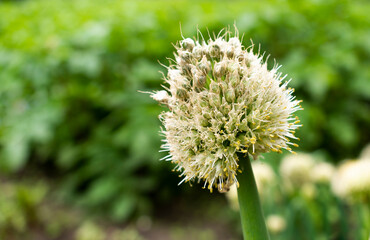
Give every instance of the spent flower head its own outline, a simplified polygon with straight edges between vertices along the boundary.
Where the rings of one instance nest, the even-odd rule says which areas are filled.
[[[167,66],[168,72],[164,79],[168,85],[164,90],[152,93],[152,98],[168,107],[169,111],[164,112],[159,116],[165,127],[163,133],[166,138],[162,148],[170,153],[164,158],[177,164],[176,169],[185,182],[197,180],[204,180],[204,186],[211,190],[216,187],[222,192],[227,191],[230,186],[237,181],[238,165],[240,154],[256,156],[261,153],[272,151],[281,153],[283,148],[292,152],[290,146],[297,146],[288,139],[297,139],[294,135],[296,129],[300,126],[298,118],[292,114],[301,108],[300,103],[292,94],[294,90],[287,87],[289,81],[284,81],[285,77],[278,70],[278,64],[269,70],[262,56],[253,53],[253,46],[244,49],[237,32],[233,35],[228,30],[224,30],[206,42],[203,37],[195,39],[185,38],[176,45],[175,59]]]

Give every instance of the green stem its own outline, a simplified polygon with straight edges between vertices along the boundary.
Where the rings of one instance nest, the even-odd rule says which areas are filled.
[[[365,239],[363,240],[369,239],[370,233],[370,208],[368,204],[367,205],[365,200],[364,204],[359,204],[359,206],[357,207],[359,218],[359,223],[360,221],[359,227],[361,230],[361,234],[360,239]]]
[[[268,233],[265,222],[261,206],[257,189],[250,161],[248,157],[239,156],[239,163],[240,167],[243,172],[238,175],[239,188],[238,189],[238,195],[240,210],[241,220],[243,232],[244,240],[266,240],[270,239]]]

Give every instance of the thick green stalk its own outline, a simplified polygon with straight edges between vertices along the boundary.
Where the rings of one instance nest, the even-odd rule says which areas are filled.
[[[358,205],[357,208],[359,217],[360,225],[359,223],[360,233],[360,239],[365,239],[363,240],[370,239],[370,208],[366,201],[363,203]]]
[[[239,156],[239,164],[242,171],[238,176],[239,187],[238,190],[238,195],[240,210],[241,220],[243,232],[244,240],[266,240],[270,239],[266,226],[260,202],[255,180],[250,161],[248,157]]]

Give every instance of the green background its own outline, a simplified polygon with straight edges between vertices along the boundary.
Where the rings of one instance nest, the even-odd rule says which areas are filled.
[[[201,191],[200,186],[176,185],[179,181],[170,163],[158,161],[166,153],[159,153],[161,141],[158,114],[165,109],[157,105],[148,95],[138,91],[160,90],[163,80],[160,71],[167,72],[159,63],[168,64],[167,58],[172,58],[174,49],[172,45],[181,39],[181,33],[186,37],[196,36],[197,28],[205,35],[235,24],[243,36],[244,45],[256,44],[255,50],[270,56],[268,63],[271,68],[275,61],[282,65],[281,71],[289,77],[298,99],[303,99],[302,107],[306,110],[297,112],[304,126],[296,133],[301,140],[298,151],[312,152],[333,163],[349,158],[356,158],[361,150],[370,140],[370,5],[368,1],[323,1],[317,0],[287,1],[146,1],[29,0],[25,1],[6,1],[0,3],[0,178],[3,182],[20,180],[30,183],[40,178],[54,189],[56,197],[66,203],[81,208],[90,215],[98,215],[115,222],[128,222],[142,215],[152,215],[179,197],[186,199],[197,199],[201,202],[224,198]],[[270,162],[277,167],[280,157],[272,154]]]

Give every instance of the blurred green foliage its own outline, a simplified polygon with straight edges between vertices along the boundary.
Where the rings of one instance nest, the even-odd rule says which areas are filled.
[[[33,225],[38,224],[40,219],[40,215],[38,209],[37,209],[45,195],[47,190],[46,186],[42,183],[36,184],[32,190],[29,190],[27,185],[21,184],[15,185],[7,183],[5,184],[1,184],[0,207],[0,238],[2,239],[9,232],[16,232],[20,233],[25,234],[29,226],[33,224]]]
[[[273,65],[273,59],[284,66],[281,70],[293,79],[292,84],[305,110],[298,113],[304,125],[298,134],[302,140],[302,149],[308,151],[324,149],[334,162],[347,157],[354,157],[370,138],[370,37],[368,29],[370,22],[370,4],[366,1],[323,1],[317,0],[295,1],[216,1],[211,3],[190,1],[87,1],[36,0],[0,4],[0,121],[1,125],[0,146],[0,170],[11,173],[24,169],[36,168],[59,182],[66,196],[96,212],[104,213],[117,220],[126,219],[134,213],[148,213],[152,207],[152,200],[165,196],[170,199],[176,194],[167,190],[177,184],[166,182],[174,176],[168,171],[169,165],[157,161],[162,155],[158,152],[160,144],[158,113],[162,110],[146,95],[137,91],[160,89],[162,75],[157,72],[166,70],[156,61],[167,63],[166,57],[172,57],[173,48],[171,44],[181,39],[180,28],[181,22],[183,36],[190,37],[196,35],[197,26],[206,35],[208,30],[212,32],[235,23],[244,37],[244,43],[248,45],[250,39],[264,51],[270,54],[269,65]]]
[[[106,239],[119,240],[143,240],[138,231],[130,226],[124,228],[111,226],[107,227],[107,224],[103,224],[91,219],[85,220],[83,215],[78,213],[75,209],[67,207],[55,202],[55,197],[49,186],[44,182],[39,180],[36,184],[31,184],[13,180],[5,182],[0,180],[1,195],[0,196],[0,239],[25,239],[29,240],[52,239],[100,240]]]

